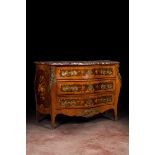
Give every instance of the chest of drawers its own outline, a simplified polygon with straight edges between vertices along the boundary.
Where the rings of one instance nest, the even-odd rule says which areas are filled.
[[[112,108],[114,112],[115,119],[117,119],[117,106],[119,94],[120,92],[121,82],[119,70],[119,62],[114,61],[101,60],[97,61],[49,61],[35,62],[36,67],[35,82],[36,109],[37,119],[39,119],[39,114],[51,114],[51,124],[53,128],[55,125],[55,119],[58,114],[62,114],[70,116],[75,116],[90,117],[100,113],[102,113]]]

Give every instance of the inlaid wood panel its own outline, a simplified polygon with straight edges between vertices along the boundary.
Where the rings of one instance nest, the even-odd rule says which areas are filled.
[[[57,93],[60,94],[79,94],[94,93],[99,92],[114,91],[115,89],[115,80],[100,80],[96,81],[92,80],[92,81],[64,81],[66,82],[62,81],[58,81],[57,86]]]
[[[56,70],[56,77],[59,79],[86,79],[97,78],[110,77],[114,77],[116,76],[115,67],[114,65],[107,65],[103,66],[80,66],[76,67],[78,66],[62,67],[57,67]]]
[[[57,97],[57,108],[81,108],[92,107],[104,105],[109,104],[113,104],[114,100],[114,95],[112,94],[97,94],[95,95],[86,95],[82,96],[80,95],[65,97]]]
[[[36,97],[36,101],[37,107],[36,107],[39,112],[44,113],[50,113],[50,87],[49,82],[51,74],[50,69],[50,67],[48,66],[42,65],[38,65],[36,69],[35,87]]]

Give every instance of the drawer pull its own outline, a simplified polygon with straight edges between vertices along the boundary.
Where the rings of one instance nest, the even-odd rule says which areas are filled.
[[[91,117],[99,113],[101,113],[96,109],[87,109],[83,111],[82,111],[80,115],[80,116],[84,117],[88,117],[86,118]]]

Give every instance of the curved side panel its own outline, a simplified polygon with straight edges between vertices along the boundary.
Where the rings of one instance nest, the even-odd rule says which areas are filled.
[[[36,101],[36,105],[37,111],[41,112],[39,113],[43,113],[45,114],[50,113],[50,84],[49,86],[50,78],[50,67],[47,65],[36,65],[36,69],[35,82],[35,91]]]

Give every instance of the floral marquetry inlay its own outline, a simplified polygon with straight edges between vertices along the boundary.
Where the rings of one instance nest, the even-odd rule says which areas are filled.
[[[38,111],[39,109],[42,113],[42,111],[47,111],[45,112],[49,111],[50,99],[50,94],[49,96],[50,88],[49,84],[50,76],[51,76],[50,73],[49,67],[39,68],[38,66],[36,73],[35,85],[36,97],[38,107]]]
[[[113,82],[107,82],[103,83],[91,84],[82,84],[84,85],[80,84],[76,84],[70,85],[72,84],[68,85],[61,85],[61,91],[64,92],[76,92],[85,91],[83,92],[87,91],[91,91],[104,90],[113,89]]]
[[[84,107],[87,106],[92,106],[96,105],[101,104],[111,103],[112,101],[112,96],[102,96],[102,97],[85,99],[79,99],[81,98],[77,99],[59,99],[59,101],[58,101],[60,106],[65,107],[84,106]]]
[[[60,76],[64,77],[79,76],[94,75],[112,75],[113,73],[113,69],[111,68],[100,68],[96,69],[85,69],[81,70],[77,69],[69,70],[60,70]]]

